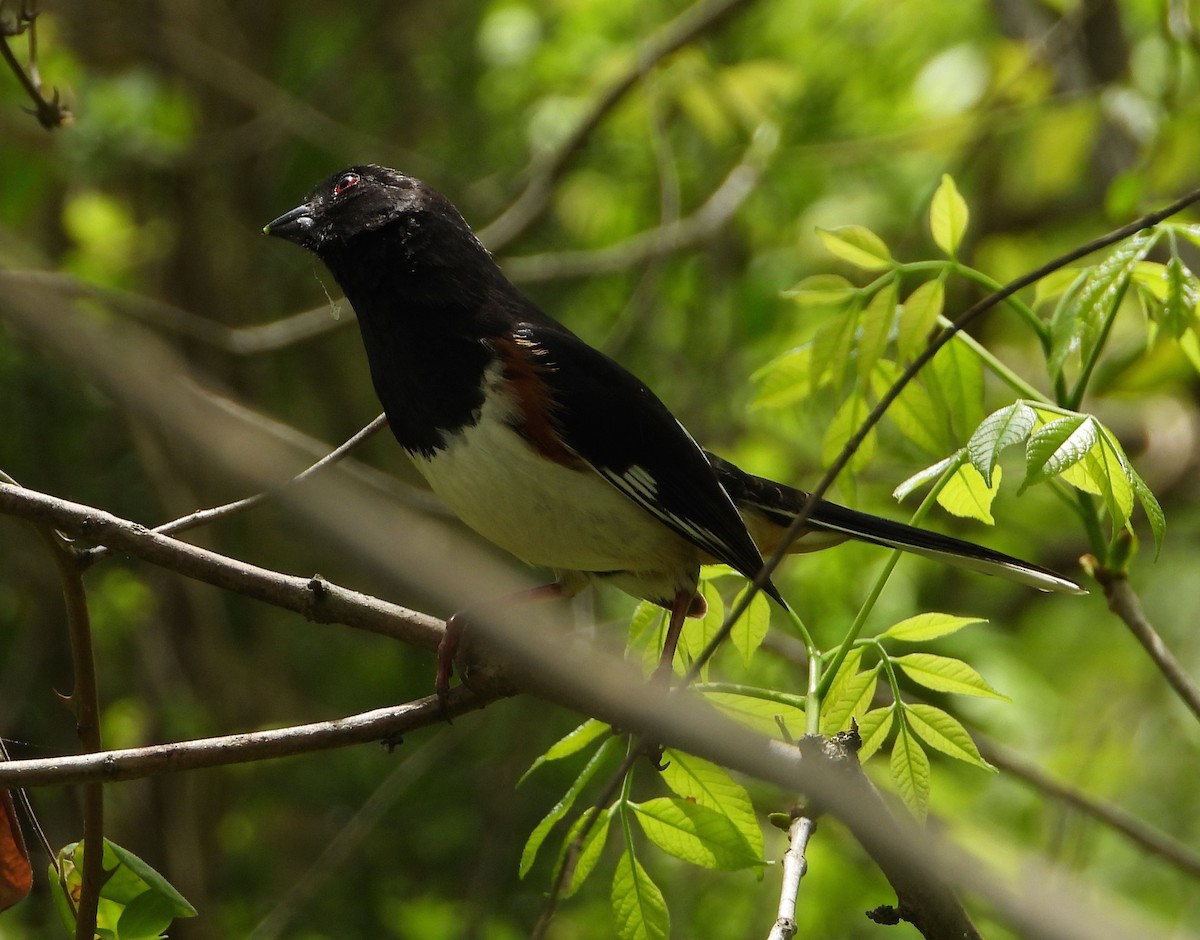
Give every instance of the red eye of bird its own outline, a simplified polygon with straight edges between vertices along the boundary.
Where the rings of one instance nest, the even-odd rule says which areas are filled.
[[[346,173],[341,176],[336,183],[333,191],[335,196],[340,195],[360,182],[360,176],[355,173]]]

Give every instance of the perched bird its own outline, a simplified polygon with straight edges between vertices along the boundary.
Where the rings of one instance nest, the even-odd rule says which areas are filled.
[[[328,267],[357,313],[374,385],[393,434],[435,493],[473,530],[527,563],[554,569],[555,582],[512,599],[570,596],[591,582],[608,583],[671,611],[663,659],[668,669],[685,617],[704,614],[704,601],[697,591],[700,565],[720,562],[753,579],[809,494],[750,474],[702,450],[661,401],[636,377],[549,316],[509,281],[450,201],[422,181],[381,166],[361,165],[338,172],[316,186],[301,205],[268,224],[263,230],[314,252]],[[1080,592],[1079,586],[1053,571],[965,542],[820,501],[793,550],[803,551],[851,538],[915,552],[1049,590]],[[463,618],[454,616],[439,651],[438,692],[447,690]],[[762,589],[786,607],[769,579]]]

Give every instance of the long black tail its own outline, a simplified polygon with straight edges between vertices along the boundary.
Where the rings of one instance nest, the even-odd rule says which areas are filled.
[[[848,538],[915,553],[953,565],[991,575],[997,575],[1044,590],[1081,594],[1087,592],[1073,581],[1051,570],[970,542],[847,508],[821,499],[808,520],[805,535],[794,542],[789,551],[803,552],[825,547]],[[797,514],[811,497],[809,493],[745,472],[733,464],[710,453],[708,457],[721,483],[737,507],[764,556],[772,554]]]

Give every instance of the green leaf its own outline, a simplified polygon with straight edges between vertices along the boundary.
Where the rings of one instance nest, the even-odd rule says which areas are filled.
[[[571,786],[564,795],[532,830],[523,848],[519,866],[519,877],[524,878],[532,866],[541,847],[552,828],[568,813],[580,793],[596,773],[605,757],[614,744],[617,738],[609,738],[600,745]]]
[[[579,752],[596,740],[611,732],[608,725],[595,719],[589,719],[563,737],[536,759],[518,781],[517,786],[521,785],[532,773],[545,763],[566,758]]]
[[[1002,469],[999,465],[994,468],[992,486],[988,484],[972,463],[964,463],[958,468],[938,494],[937,501],[947,511],[959,517],[973,518],[990,525],[994,525],[994,519],[991,514],[990,507],[999,489],[1002,478]]]
[[[914,735],[909,730],[905,722],[901,719],[900,730],[893,745],[890,764],[891,777],[902,800],[918,820],[924,820],[928,809],[931,781],[931,771],[928,757]]]
[[[676,672],[681,674],[685,672],[688,664],[697,660],[702,652],[717,633],[724,621],[725,611],[725,604],[715,583],[707,577],[700,581],[699,592],[707,604],[707,611],[702,619],[686,621],[680,636],[674,667]],[[702,681],[707,680],[709,662],[701,668],[700,677]]]
[[[822,462],[827,466],[833,463],[838,457],[849,439],[858,431],[871,408],[864,397],[856,392],[848,397],[836,411],[826,430],[822,444]],[[847,466],[850,472],[855,472],[869,465],[874,455],[876,439],[876,429],[872,428],[850,459]]]
[[[660,797],[638,804],[630,803],[647,838],[664,851],[685,861],[702,867],[725,870],[736,870],[759,864],[763,859],[752,851],[745,837],[728,817],[718,810],[679,798]]]
[[[878,666],[859,672],[863,652],[862,647],[856,647],[847,655],[821,704],[820,733],[830,735],[847,729],[852,718],[861,718],[870,708],[877,684]]]
[[[1078,279],[1081,284],[1087,273],[1077,268],[1063,268],[1049,274],[1038,281],[1035,287],[1034,305],[1038,306],[1053,298],[1058,297],[1067,292]]]
[[[904,302],[901,312],[897,340],[898,356],[899,360],[908,360],[927,343],[928,338],[944,308],[945,289],[943,281],[938,277],[918,286]]]
[[[1172,338],[1178,340],[1191,325],[1193,312],[1197,301],[1196,277],[1177,256],[1172,256],[1166,266],[1167,290],[1162,315],[1163,325]]]
[[[724,815],[743,836],[751,852],[759,860],[763,859],[764,851],[762,832],[748,793],[727,771],[719,766],[685,752],[667,749],[663,755],[666,766],[661,775],[664,784],[681,798],[712,809]]]
[[[741,654],[745,665],[749,667],[754,654],[765,639],[769,628],[770,608],[766,595],[759,590],[752,597],[746,609],[733,626],[730,638],[734,646]],[[749,590],[749,585],[735,598],[734,607],[738,604]]]
[[[595,868],[603,851],[612,817],[612,810],[589,807],[572,825],[564,838],[556,865],[556,872],[565,863],[567,852],[589,819],[599,813],[599,817],[589,829],[582,843],[571,878],[564,891],[564,897],[570,897],[583,885]]]
[[[782,294],[802,308],[817,308],[834,309],[849,304],[860,290],[842,276],[834,274],[817,274],[803,279],[791,289]]]
[[[818,235],[828,251],[836,257],[865,270],[882,270],[892,267],[895,263],[882,239],[864,226],[848,225],[831,229],[817,228]]]
[[[704,698],[725,715],[742,724],[762,734],[772,737],[779,737],[779,728],[775,717],[781,718],[794,739],[805,732],[806,718],[804,710],[799,704],[787,704],[774,699],[729,692],[704,692]]]
[[[1135,493],[1151,527],[1155,542],[1156,550],[1156,559],[1160,552],[1165,534],[1165,516],[1161,507],[1153,493],[1137,472],[1131,468],[1131,480]]]
[[[893,491],[893,498],[898,501],[902,501],[915,490],[938,479],[951,467],[965,459],[966,454],[964,449],[917,472],[898,485]]]
[[[936,405],[936,411],[929,416],[932,431],[941,435],[945,451],[961,446],[983,420],[983,398],[984,384],[981,360],[964,342],[953,340],[940,350],[923,372],[920,381],[928,390]]]
[[[1043,426],[1029,438],[1026,448],[1026,476],[1020,487],[1021,492],[1036,483],[1053,478],[1074,464],[1082,460],[1095,444],[1097,439],[1097,424],[1091,416],[1076,414],[1062,417]]]
[[[955,258],[968,225],[969,215],[967,204],[958,191],[952,177],[944,173],[941,182],[932,199],[930,210],[930,229],[935,242],[950,258]]]
[[[895,624],[879,635],[877,639],[888,638],[904,642],[922,642],[950,635],[969,625],[977,623],[987,623],[985,619],[958,616],[936,612],[928,612],[911,617]]]
[[[911,731],[930,746],[955,759],[996,772],[996,768],[983,759],[970,735],[959,721],[943,710],[927,704],[909,704],[904,706],[906,718]]]
[[[877,291],[867,305],[861,319],[862,324],[856,350],[856,363],[860,380],[864,381],[869,379],[876,364],[887,345],[896,313],[897,299],[897,286],[893,283]]]
[[[879,750],[886,741],[894,723],[895,706],[890,705],[868,711],[858,722],[862,745],[859,751],[860,762],[865,762]]]
[[[670,928],[669,915],[662,893],[630,851],[626,851],[619,857],[614,875],[611,897],[615,928],[619,940],[667,940]]]
[[[758,386],[749,406],[753,409],[772,409],[786,407],[809,398],[814,390],[811,374],[812,370],[812,345],[804,345],[787,352],[765,364],[752,375],[752,381]]]
[[[849,306],[844,313],[838,315],[820,327],[814,335],[811,345],[810,393],[828,384],[840,387],[850,363],[861,305],[857,301]]]
[[[1158,238],[1156,231],[1136,234],[1116,247],[1108,258],[1088,270],[1080,287],[1064,295],[1051,322],[1051,351],[1049,363],[1052,374],[1058,375],[1068,355],[1077,348],[1087,358],[1102,334],[1104,322],[1115,312],[1114,308],[1123,294],[1135,265],[1142,260]]]
[[[913,653],[891,659],[913,682],[936,691],[1010,701],[1007,697],[993,689],[976,670],[961,660],[927,653]]]
[[[909,382],[887,411],[886,418],[908,439],[927,453],[940,455],[944,450],[943,441],[933,432],[928,417],[935,412],[936,406],[926,388],[918,382]],[[889,360],[880,359],[871,378],[871,390],[877,399],[882,397],[901,375],[901,368]]]
[[[993,469],[997,467],[1000,453],[1009,446],[1025,441],[1032,432],[1037,423],[1037,413],[1026,403],[1018,401],[991,413],[977,428],[967,443],[967,451],[972,463],[983,477],[987,485],[991,486]]]

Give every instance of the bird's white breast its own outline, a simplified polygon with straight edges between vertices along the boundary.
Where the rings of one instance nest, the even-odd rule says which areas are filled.
[[[491,541],[530,564],[586,572],[637,571],[687,569],[697,565],[697,550],[584,464],[577,469],[546,459],[511,426],[512,406],[501,394],[488,394],[477,423],[447,436],[446,446],[430,456],[409,454],[434,491],[467,525]]]

